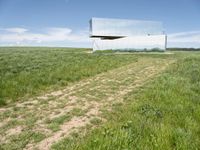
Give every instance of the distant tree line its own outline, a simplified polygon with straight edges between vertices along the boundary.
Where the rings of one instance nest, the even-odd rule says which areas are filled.
[[[167,50],[172,51],[200,51],[200,48],[167,48]]]

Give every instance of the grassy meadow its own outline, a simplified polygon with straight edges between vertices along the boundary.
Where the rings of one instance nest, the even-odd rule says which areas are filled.
[[[136,57],[132,55],[126,56],[114,55],[88,54],[92,50],[84,49],[62,48],[23,48],[19,48],[0,48],[0,106],[5,105],[12,102],[22,100],[25,96],[25,98],[36,95],[42,92],[63,87],[73,82],[107,71],[107,70],[122,66],[129,63],[136,61]]]
[[[172,49],[166,53],[153,52],[143,53],[125,53],[101,52],[93,53],[88,49],[31,47],[0,47],[0,149],[38,149],[69,150],[127,150],[142,149],[169,150],[173,149],[188,150],[198,150],[200,145],[200,52],[196,51],[184,51]]]
[[[187,53],[182,53],[181,57],[177,52],[177,58],[179,57],[178,61],[167,69],[167,70],[158,77],[149,83],[144,87],[138,89],[137,92],[131,92],[124,97],[125,103],[114,106],[113,112],[105,115],[108,121],[103,126],[97,122],[98,127],[86,135],[84,138],[80,135],[76,134],[57,143],[51,148],[58,150],[62,149],[75,150],[117,150],[148,149],[169,150],[173,149],[188,150],[188,149],[193,150],[199,149],[200,145],[200,66],[200,53],[191,54]]]

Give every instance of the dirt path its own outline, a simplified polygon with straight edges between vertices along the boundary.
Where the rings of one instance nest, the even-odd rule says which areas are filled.
[[[46,94],[39,97],[22,102],[6,108],[2,108],[0,111],[0,145],[5,148],[22,146],[19,148],[30,149],[42,149],[47,150],[56,142],[68,136],[75,131],[81,130],[81,128],[88,125],[92,126],[92,120],[97,119],[104,121],[106,120],[102,116],[102,112],[111,110],[114,104],[122,102],[125,95],[129,92],[143,85],[157,75],[173,62],[174,60],[154,58],[147,58],[143,59],[139,59],[138,62],[100,74],[96,76],[76,83],[68,86],[65,89]]]

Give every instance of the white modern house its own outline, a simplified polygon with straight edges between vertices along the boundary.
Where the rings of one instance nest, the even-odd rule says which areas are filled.
[[[161,22],[153,21],[130,20],[120,19],[95,18],[94,18],[93,17],[90,21],[90,36],[93,40],[93,51],[102,50],[126,50],[131,51],[129,50],[138,51],[148,51],[155,50],[164,51],[166,50],[167,42],[167,35],[165,34],[163,26]]]

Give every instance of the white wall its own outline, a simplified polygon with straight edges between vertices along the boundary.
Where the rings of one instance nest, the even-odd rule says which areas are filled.
[[[91,36],[121,36],[123,37],[149,35],[147,34],[154,35],[159,35],[163,34],[164,29],[163,28],[162,22],[154,21],[149,21],[135,20],[117,19],[98,18],[92,18],[91,23],[90,21],[91,31]]]
[[[156,49],[154,48],[159,49],[162,51],[164,51],[166,48],[166,35],[153,35],[149,36],[138,36],[128,37],[112,40],[108,40],[94,39],[93,44],[93,51],[100,50],[133,50],[140,51],[145,49],[147,50]]]

